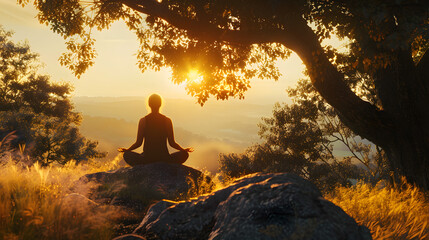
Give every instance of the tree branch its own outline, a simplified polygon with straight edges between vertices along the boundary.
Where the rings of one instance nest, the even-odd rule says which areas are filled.
[[[194,37],[200,40],[213,41],[225,41],[231,43],[243,44],[280,43],[298,54],[306,66],[313,84],[323,98],[339,112],[341,117],[345,124],[358,134],[377,144],[381,143],[380,139],[384,139],[391,131],[388,119],[384,113],[368,102],[361,100],[344,82],[344,76],[329,61],[323,49],[320,44],[316,35],[299,14],[288,18],[289,22],[285,23],[286,30],[280,29],[238,30],[233,30],[225,28],[220,28],[212,23],[192,18],[185,17],[174,11],[164,4],[154,0],[118,0],[127,6],[139,12],[152,16],[161,18],[177,28],[186,30],[190,37]]]
[[[368,102],[361,99],[345,84],[344,77],[330,61],[320,44],[316,35],[313,31],[307,24],[304,19],[301,19],[294,24],[294,32],[299,38],[296,47],[291,49],[298,54],[306,66],[313,85],[316,89],[327,102],[336,109],[342,121],[357,134],[369,140],[378,145],[380,145],[386,137],[390,136],[393,125],[387,115],[376,107]]]
[[[209,22],[207,18],[202,18],[206,21],[185,17],[170,9],[166,5],[154,0],[118,0],[127,6],[139,12],[156,17],[160,18],[166,21],[170,24],[180,29],[186,30],[189,36],[202,40],[211,41],[226,41],[232,43],[249,45],[253,44],[272,43],[287,40],[287,42],[293,42],[294,36],[286,31],[278,29],[244,30],[233,30],[225,28],[220,28]]]

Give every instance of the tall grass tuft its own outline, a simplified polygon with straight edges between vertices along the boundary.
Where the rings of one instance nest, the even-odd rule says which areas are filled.
[[[37,163],[30,167],[24,167],[11,161],[3,160],[0,169],[0,239],[111,239],[114,233],[112,229],[115,219],[121,217],[122,211],[114,207],[95,203],[80,194],[72,193],[70,189],[73,186],[74,190],[84,194],[90,188],[89,184],[77,186],[73,185],[79,177],[85,174],[112,168],[115,164],[106,164],[97,166],[87,165],[77,165],[71,162],[64,166],[53,166],[46,168],[41,168]]]
[[[332,194],[327,194],[326,198],[342,208],[348,214],[354,218],[358,223],[367,226],[370,230],[374,240],[394,239],[398,240],[413,239],[429,239],[429,204],[423,193],[417,188],[407,184],[400,187],[374,187],[368,184],[359,183],[355,186],[350,188],[344,187],[337,187]]]

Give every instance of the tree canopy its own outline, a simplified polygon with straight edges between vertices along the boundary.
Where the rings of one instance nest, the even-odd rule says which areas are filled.
[[[382,147],[385,151],[394,170],[425,189],[429,189],[429,112],[427,108],[429,101],[429,85],[428,22],[429,2],[421,0],[375,0],[355,1],[333,0],[296,0],[292,1],[226,0],[102,0],[89,1],[69,0],[35,0],[34,5],[39,11],[38,20],[66,39],[69,52],[61,56],[61,62],[79,76],[95,61],[94,40],[91,36],[91,29],[107,29],[113,21],[123,20],[139,39],[138,64],[141,69],[168,67],[172,68],[172,80],[176,83],[186,81],[186,90],[203,104],[211,95],[221,100],[231,97],[243,97],[250,84],[251,77],[278,79],[279,73],[275,60],[287,58],[292,51],[298,55],[306,66],[308,74],[314,87],[323,98],[338,111],[342,121],[356,133]],[[367,99],[358,96],[346,82],[355,81],[357,85],[365,78],[370,79],[369,90],[376,92],[376,99]],[[348,49],[345,53],[320,43],[332,35],[349,39]],[[194,82],[188,75],[191,70],[197,71],[203,81]],[[22,5],[28,4],[27,0],[17,0]]]
[[[96,150],[97,142],[88,140],[81,135],[77,127],[80,123],[82,117],[75,111],[70,99],[71,85],[51,82],[49,76],[38,74],[41,64],[36,53],[31,52],[29,45],[14,43],[11,39],[12,33],[4,30],[0,25],[0,140],[9,136],[8,144],[11,150],[20,148],[22,152],[29,155],[31,161],[37,161],[45,165],[54,162],[64,163],[71,160],[81,161],[90,158],[103,156],[104,154]],[[11,132],[16,136],[11,139]],[[0,147],[5,148],[4,144]]]

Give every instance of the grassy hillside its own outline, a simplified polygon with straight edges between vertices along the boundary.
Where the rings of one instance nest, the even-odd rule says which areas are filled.
[[[106,205],[96,204],[81,197],[77,197],[72,193],[76,191],[85,195],[92,185],[82,184],[75,186],[72,192],[70,188],[78,178],[87,173],[110,170],[118,167],[118,159],[106,163],[95,162],[79,165],[72,163],[62,166],[52,166],[48,168],[41,168],[37,165],[25,168],[4,158],[0,170],[0,239],[111,239],[118,227],[120,221],[127,213],[121,209]],[[349,188],[339,188],[325,197],[341,207],[359,223],[368,226],[375,240],[394,239],[429,239],[429,205],[422,193],[412,186],[402,186],[398,188],[391,188],[371,187],[365,184],[360,184],[355,187]]]
[[[73,193],[70,189],[77,179],[83,175],[88,173],[115,168],[117,163],[93,165],[76,165],[71,162],[64,166],[52,166],[48,168],[41,168],[37,164],[30,167],[23,167],[4,158],[0,162],[0,239],[111,239],[114,233],[115,222],[124,212],[120,209],[106,205],[99,205],[81,196]],[[86,184],[74,186],[75,191],[85,194],[92,185]]]

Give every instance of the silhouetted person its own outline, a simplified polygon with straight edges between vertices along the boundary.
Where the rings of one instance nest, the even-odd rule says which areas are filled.
[[[124,152],[124,159],[128,164],[132,166],[154,162],[166,162],[182,164],[186,161],[189,156],[189,152],[193,152],[193,148],[183,148],[175,142],[172,123],[171,119],[161,114],[159,110],[162,104],[161,97],[157,94],[153,94],[149,97],[148,104],[151,109],[151,113],[140,119],[138,129],[137,138],[135,143],[127,149],[123,148],[119,148],[117,151]],[[143,153],[140,154],[132,151],[142,145],[144,139]],[[167,140],[171,147],[180,151],[169,154],[167,146]]]

